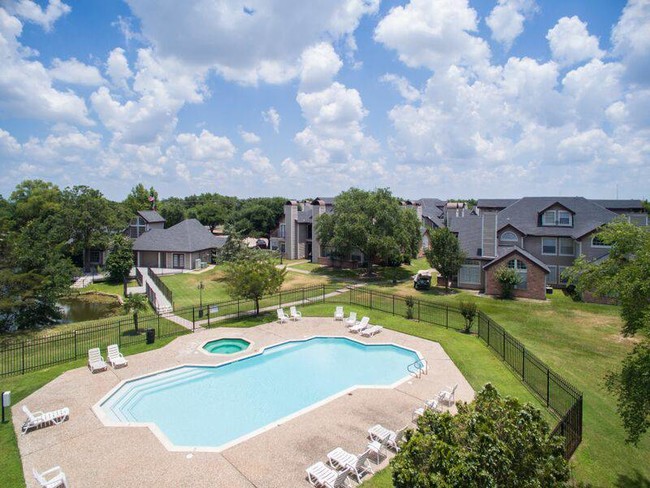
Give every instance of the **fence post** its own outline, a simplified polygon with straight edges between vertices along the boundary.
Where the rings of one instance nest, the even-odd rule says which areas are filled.
[[[323,283],[322,288],[322,301],[324,304],[325,300],[325,286]]]
[[[522,380],[526,381],[525,380],[525,356],[526,350],[524,346],[522,353]]]
[[[488,317],[487,322],[487,345],[490,346],[490,331],[491,327],[490,320]]]
[[[210,326],[210,307],[208,304],[207,309],[207,323],[208,329]]]
[[[279,301],[278,308],[281,308],[282,306],[282,292],[280,289],[279,294]]]
[[[549,407],[550,403],[550,370],[547,366],[547,385],[546,404],[547,408]]]
[[[237,318],[241,317],[240,316],[240,300],[238,297],[237,302]]]
[[[193,333],[195,330],[195,309],[196,308],[192,307],[192,319],[193,329],[192,327]]]
[[[24,376],[25,372],[25,343],[23,340],[22,345],[22,373]]]
[[[418,313],[418,323],[420,320],[420,300],[417,301],[418,309],[417,307]]]
[[[395,295],[392,295],[392,314],[395,315]]]
[[[305,301],[305,290],[303,286],[302,291],[302,304],[304,307]]]
[[[75,361],[77,358],[77,330],[74,330],[74,355]]]
[[[372,301],[373,293],[370,289],[370,291],[368,291],[369,295],[369,308],[372,309],[373,309],[373,305]]]
[[[506,352],[506,333],[505,328],[502,332],[502,338],[503,336],[502,343],[502,355],[504,360],[505,360]]]
[[[160,336],[160,314],[157,313],[157,332],[159,338]]]
[[[449,326],[449,307],[450,306],[446,305],[446,328],[450,327]]]
[[[121,348],[121,322],[122,321],[118,320],[118,344]],[[76,342],[76,329],[75,331],[75,344]],[[76,357],[76,346],[75,348],[75,359]]]

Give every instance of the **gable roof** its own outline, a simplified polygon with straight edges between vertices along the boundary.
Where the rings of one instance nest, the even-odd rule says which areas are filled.
[[[527,235],[542,236],[565,236],[574,238],[579,238],[617,217],[617,214],[597,204],[582,197],[523,197],[498,213],[498,231],[509,225],[513,225]],[[538,216],[540,212],[557,203],[575,213],[573,227],[543,226],[538,226]]]
[[[630,199],[626,200],[606,200],[596,199],[591,201],[607,209],[614,210],[630,210],[643,211],[645,207],[644,206],[642,200],[634,200]]]
[[[142,210],[137,212],[140,216],[144,218],[148,223],[154,223],[165,222],[165,220],[157,211],[151,210]]]
[[[152,229],[144,233],[134,241],[133,250],[138,251],[179,252],[193,252],[222,247],[226,241],[215,236],[196,219],[187,219],[167,229]]]
[[[483,269],[486,269],[500,262],[514,254],[518,253],[526,258],[542,269],[547,273],[551,273],[549,269],[544,263],[527,251],[523,249],[518,246],[511,246],[507,247],[498,247],[498,256],[487,264],[483,266]]]
[[[503,209],[515,203],[519,199],[478,199],[476,207],[479,208],[484,208]]]

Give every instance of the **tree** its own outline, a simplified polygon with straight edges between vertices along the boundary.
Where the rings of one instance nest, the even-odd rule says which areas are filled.
[[[476,396],[474,401],[468,404],[461,402],[457,404],[458,413],[452,416],[449,412],[439,413],[428,410],[418,421],[417,430],[407,435],[407,441],[392,461],[393,483],[396,488],[419,488],[460,486],[467,487],[565,487],[570,476],[567,463],[563,456],[563,440],[559,437],[551,436],[549,428],[540,411],[529,404],[522,404],[516,399],[508,397],[502,398],[489,382]]]
[[[10,196],[9,201],[14,207],[14,213],[13,220],[16,228],[20,228],[24,224],[36,219],[43,219],[60,211],[62,206],[62,194],[59,188],[54,184],[40,180],[25,180],[17,185],[15,189]]]
[[[159,212],[165,219],[165,224],[167,228],[177,224],[186,219],[186,209],[182,200],[177,198],[170,198],[163,201],[159,206]]]
[[[280,269],[276,267],[275,263],[269,256],[262,252],[258,251],[246,260],[239,260],[228,264],[225,271],[225,280],[228,292],[231,297],[240,299],[249,299],[254,300],[255,304],[256,314],[259,315],[259,301],[264,295],[276,293],[283,284],[286,273],[286,269]]]
[[[149,304],[147,296],[143,294],[135,294],[131,293],[125,299],[123,307],[126,313],[133,313],[134,330],[137,335],[139,331],[138,317],[139,313],[148,310],[148,304]]]
[[[124,206],[128,208],[131,216],[133,216],[140,210],[147,210],[154,209],[157,201],[158,201],[158,193],[152,186],[148,191],[141,182],[134,186],[129,194],[123,202]]]
[[[105,264],[105,270],[108,274],[109,281],[123,284],[123,293],[126,298],[127,295],[127,283],[131,270],[134,265],[133,252],[132,248],[133,244],[132,240],[123,235],[118,234],[114,237],[110,253]]]
[[[466,301],[464,300],[459,302],[459,309],[460,313],[463,317],[465,322],[465,326],[463,332],[469,334],[473,325],[475,319],[478,313],[478,308],[475,302],[471,301]]]
[[[209,226],[212,232],[217,226],[225,223],[228,216],[227,210],[225,207],[214,201],[210,201],[198,205],[189,210],[189,214],[192,218],[196,218],[198,220],[204,225]]]
[[[623,322],[622,332],[624,336],[643,335],[643,341],[624,359],[621,369],[610,373],[607,380],[608,389],[617,397],[618,412],[622,419],[627,435],[627,441],[636,444],[647,431],[650,423],[650,342],[647,337],[650,332],[650,250],[650,229],[646,227],[638,227],[621,218],[606,224],[596,236],[605,244],[610,246],[610,251],[607,259],[589,262],[582,255],[563,275],[581,294],[588,291],[600,296],[615,298],[620,305]]]
[[[501,288],[501,298],[505,299],[509,299],[513,298],[514,289],[521,281],[521,277],[516,271],[516,270],[503,265],[496,269],[494,274],[495,278],[499,283]]]
[[[453,276],[457,274],[462,266],[466,258],[466,254],[462,250],[458,238],[447,228],[440,228],[430,231],[430,245],[429,249],[425,250],[425,256],[431,267],[436,269],[438,273],[442,276],[445,282],[445,291],[448,292],[449,284]]]
[[[367,266],[367,274],[371,274],[373,263],[377,261],[392,261],[398,256],[416,257],[421,241],[418,218],[414,210],[403,207],[387,188],[368,191],[353,188],[336,196],[333,213],[320,215],[316,223],[316,232],[323,248],[330,249],[335,257],[344,258],[356,249],[364,254]]]
[[[284,207],[285,199],[277,197],[271,198],[256,198],[244,200],[236,211],[231,214],[228,227],[241,235],[260,237],[269,237],[271,231],[277,227],[279,220],[284,212]]]

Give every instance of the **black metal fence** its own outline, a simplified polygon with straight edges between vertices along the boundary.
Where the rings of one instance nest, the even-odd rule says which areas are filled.
[[[136,280],[139,286],[142,286],[143,284],[143,276],[139,268],[136,267]]]
[[[576,450],[582,439],[582,416],[583,396],[581,392],[552,370],[502,327],[484,313],[478,312],[478,335],[515,373],[521,380],[549,409],[560,420],[552,432],[563,436],[565,441],[565,456],[568,460]],[[464,329],[464,319],[457,308],[389,294],[385,294],[366,289],[351,289],[349,299],[350,303],[402,316],[409,317],[425,322],[459,330]]]
[[[172,291],[160,278],[153,270],[152,268],[147,268],[148,275],[157,287],[169,302],[173,308],[173,295]]]

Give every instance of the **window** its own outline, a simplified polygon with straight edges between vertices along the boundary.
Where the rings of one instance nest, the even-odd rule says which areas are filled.
[[[516,289],[527,290],[527,266],[525,262],[518,259],[513,259],[508,262],[508,268],[515,269],[520,278],[520,283],[514,288]]]
[[[557,279],[557,266],[553,265],[549,265],[548,267],[550,271],[546,278],[547,285],[550,284],[557,284],[558,280]]]
[[[184,268],[185,266],[184,260],[185,256],[184,254],[173,254],[173,268]]]
[[[554,237],[549,238],[545,236],[542,240],[542,255],[557,255],[557,239]]]
[[[89,253],[89,262],[92,264],[101,264],[100,259],[100,251],[96,250],[90,250]]]
[[[516,234],[514,232],[510,231],[505,231],[507,232],[502,233],[500,239],[505,242],[518,242],[518,238]]]
[[[571,226],[572,224],[572,216],[570,212],[563,210],[558,210],[557,213],[557,225],[562,226]]]
[[[564,284],[568,283],[567,282],[567,280],[562,277],[563,272],[567,269],[567,266],[558,266],[559,283]]]
[[[285,224],[280,224],[279,229],[279,237],[284,238],[285,238],[286,227]]]
[[[631,223],[637,226],[644,226],[648,225],[647,216],[648,215],[642,214],[633,214],[628,216],[630,223]]]
[[[563,256],[575,256],[575,250],[574,243],[573,239],[561,237],[559,240],[559,254]]]
[[[549,210],[545,212],[544,213],[542,217],[542,225],[547,226],[552,226],[556,225],[556,211],[554,210]]]
[[[595,248],[607,248],[612,247],[608,245],[597,236],[593,236],[591,242],[591,246]]]
[[[481,284],[480,265],[476,264],[465,264],[460,268],[459,275],[459,283],[479,285]]]

